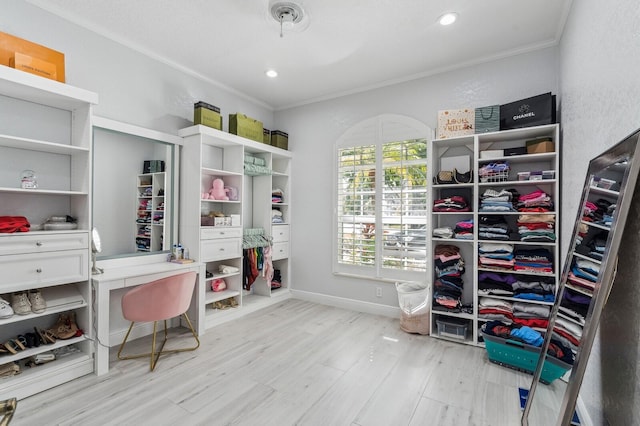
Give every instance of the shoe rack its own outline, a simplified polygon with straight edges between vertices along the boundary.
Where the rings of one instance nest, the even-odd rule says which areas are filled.
[[[20,399],[56,386],[94,371],[93,355],[91,290],[89,278],[91,212],[91,111],[98,98],[95,93],[5,67],[0,67],[0,131],[0,193],[3,199],[0,216],[25,216],[31,226],[28,232],[0,233],[0,295],[6,302],[0,324],[0,368],[9,372],[0,382],[0,400],[15,397]],[[35,184],[24,185],[20,178],[26,169],[35,173]],[[75,221],[46,225],[47,220],[55,216],[70,217]],[[11,374],[18,366],[19,374]]]

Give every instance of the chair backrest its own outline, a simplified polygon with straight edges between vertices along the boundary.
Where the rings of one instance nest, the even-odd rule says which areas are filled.
[[[124,318],[130,321],[141,322],[157,321],[176,317],[186,312],[190,304],[196,280],[196,272],[189,272],[167,277],[138,286],[128,291],[122,298],[122,310]]]

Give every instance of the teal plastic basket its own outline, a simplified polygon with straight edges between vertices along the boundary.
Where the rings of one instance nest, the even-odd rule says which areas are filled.
[[[489,360],[494,363],[526,373],[533,374],[536,368],[540,353],[540,348],[512,340],[508,340],[482,332]],[[540,382],[548,384],[561,377],[569,370],[571,369],[571,365],[553,357],[547,356],[541,373]]]

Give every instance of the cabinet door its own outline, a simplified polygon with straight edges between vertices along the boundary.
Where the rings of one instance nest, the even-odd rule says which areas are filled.
[[[287,242],[282,242],[278,243],[274,243],[273,245],[273,249],[272,260],[277,260],[284,259],[289,257],[289,243]]]

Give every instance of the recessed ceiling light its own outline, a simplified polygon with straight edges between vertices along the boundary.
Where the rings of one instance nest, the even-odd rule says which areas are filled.
[[[451,24],[455,22],[457,18],[457,14],[452,12],[451,13],[447,13],[443,15],[438,18],[438,21],[441,25],[446,26]]]
[[[278,76],[278,74],[276,70],[270,69],[271,70],[267,70],[265,74],[269,77],[272,78],[274,78]]]

